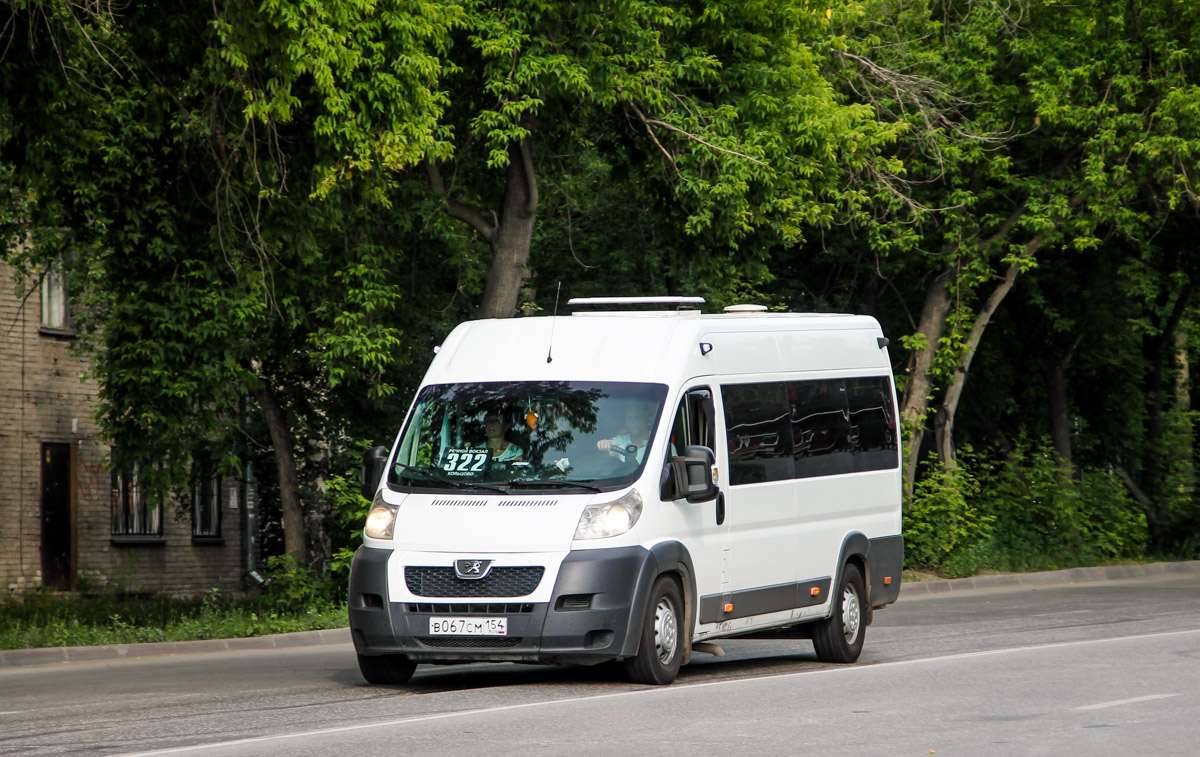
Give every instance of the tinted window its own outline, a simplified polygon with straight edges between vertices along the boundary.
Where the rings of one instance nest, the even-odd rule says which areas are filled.
[[[846,381],[850,422],[850,440],[853,451],[853,471],[865,471],[891,469],[898,467],[896,414],[893,404],[890,381],[887,377],[852,378]]]
[[[783,383],[754,384],[722,386],[730,466],[730,481],[732,485],[790,479],[794,474],[791,423],[786,389]]]
[[[791,425],[795,442],[795,477],[802,478],[847,473],[853,470],[850,421],[844,380],[819,380],[812,381],[788,382],[788,391],[791,402]]]

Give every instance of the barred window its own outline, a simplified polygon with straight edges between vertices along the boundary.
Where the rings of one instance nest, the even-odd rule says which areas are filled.
[[[192,515],[192,538],[208,539],[221,537],[221,514],[226,498],[223,482],[210,455],[201,452],[194,457],[192,498],[193,502]]]
[[[150,497],[139,484],[139,467],[135,466],[131,469],[113,471],[111,475],[111,533],[115,536],[152,536],[161,537],[163,533],[162,503]]]

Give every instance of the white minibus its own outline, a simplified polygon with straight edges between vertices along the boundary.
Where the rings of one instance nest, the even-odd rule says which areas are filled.
[[[621,660],[631,681],[669,684],[694,651],[720,652],[712,640],[730,637],[811,638],[819,661],[857,661],[873,611],[898,599],[902,569],[900,437],[887,342],[874,318],[854,315],[769,313],[759,306],[734,306],[719,314],[701,314],[699,298],[573,299],[574,315],[465,322],[452,331],[434,358],[392,448],[377,447],[363,458],[363,492],[372,504],[349,581],[349,618],[361,674],[371,683],[400,684],[409,680],[417,664],[477,661],[584,664]]]

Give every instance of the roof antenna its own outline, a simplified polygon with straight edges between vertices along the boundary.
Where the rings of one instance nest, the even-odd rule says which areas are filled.
[[[546,360],[548,364],[552,362],[552,350],[555,321],[552,319],[550,338],[550,343],[548,348],[548,352]],[[554,311],[554,316],[557,316],[557,309],[561,292],[561,279],[558,283],[556,294],[556,299]]]

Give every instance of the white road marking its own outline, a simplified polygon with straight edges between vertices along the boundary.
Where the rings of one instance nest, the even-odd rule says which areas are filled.
[[[0,711],[0,716],[7,715],[12,715],[23,714],[24,711]]]
[[[1160,694],[1156,695],[1150,695],[1128,699],[1112,701],[1074,708],[1079,711],[1085,711],[1096,710],[1137,703],[1168,698],[1178,696],[1178,694]]]
[[[1044,644],[864,665],[840,667],[738,679],[658,687],[613,693],[449,712],[354,725],[231,740],[126,754],[125,757],[145,757],[193,752],[285,740],[420,723],[474,715],[484,715],[540,707],[639,696],[666,695],[695,688],[753,684],[760,682],[805,676],[861,673],[895,667],[1079,646],[1200,634],[1200,628],[1187,630]]]

